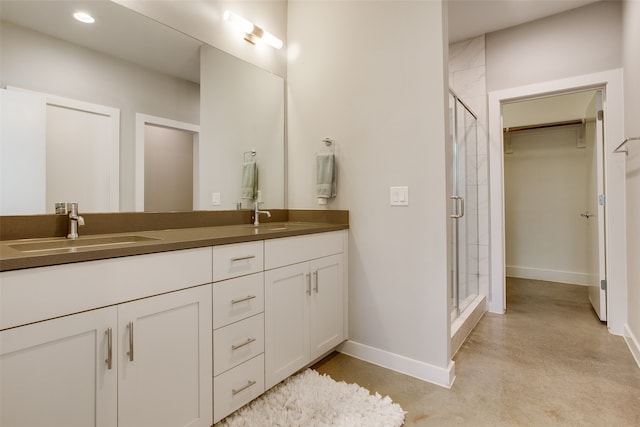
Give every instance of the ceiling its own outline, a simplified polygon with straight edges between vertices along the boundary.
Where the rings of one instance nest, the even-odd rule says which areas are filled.
[[[449,27],[448,31],[450,43],[463,40],[549,16],[592,3],[599,0],[448,0],[448,20]]]
[[[199,82],[200,69],[199,64],[201,42],[130,10],[116,3],[109,1],[81,0],[0,0],[1,19],[98,51],[112,55],[147,68],[195,82]],[[91,13],[96,19],[95,24],[87,25],[78,22],[71,17],[76,10]]]
[[[82,40],[82,44],[90,48],[111,53],[124,59],[192,81],[199,82],[198,50],[200,42],[132,12],[117,4],[106,1],[68,0],[60,1],[38,0],[0,0],[3,19],[50,34],[62,39],[72,41]],[[449,41],[454,42],[506,28],[592,3],[599,0],[448,0],[449,23]],[[85,9],[97,15],[101,22],[93,32],[69,20],[71,12],[79,8]]]

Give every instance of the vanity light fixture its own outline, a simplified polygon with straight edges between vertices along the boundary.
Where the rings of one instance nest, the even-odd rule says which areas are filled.
[[[260,42],[266,43],[276,49],[280,49],[283,45],[282,41],[265,30],[242,17],[228,10],[226,10],[223,17],[225,21],[228,21],[239,30],[240,30],[245,34],[244,39],[248,42],[254,45]]]
[[[90,24],[95,22],[95,20],[90,14],[83,12],[74,12],[73,17],[77,20],[81,22]]]

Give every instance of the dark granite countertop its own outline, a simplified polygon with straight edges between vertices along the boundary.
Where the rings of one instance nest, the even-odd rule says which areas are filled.
[[[75,247],[57,247],[56,242],[63,242],[61,246],[66,244],[67,240],[62,237],[5,240],[0,242],[0,271],[4,271],[96,260],[169,251],[229,244],[342,230],[350,228],[347,223],[303,222],[286,221],[280,222],[264,223],[257,227],[250,224],[244,224],[129,232],[98,235],[83,235],[72,243]],[[99,239],[104,238],[122,237],[122,242],[116,243],[100,244]],[[39,243],[54,245],[53,249],[37,249]],[[30,249],[24,244],[30,244],[35,250]]]

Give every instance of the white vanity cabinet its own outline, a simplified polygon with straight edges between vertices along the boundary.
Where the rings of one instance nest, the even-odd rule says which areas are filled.
[[[23,304],[25,314],[11,314],[3,317],[3,326],[12,325],[0,332],[0,423],[3,427],[47,425],[62,426],[176,426],[208,427],[212,425],[211,340],[211,248],[199,249],[5,272],[0,275],[0,295],[6,303]],[[61,317],[50,318],[52,312]],[[57,294],[57,298],[42,299]]]
[[[109,307],[7,330],[0,332],[0,425],[9,427],[56,426],[81,427],[96,426],[117,426],[117,420],[117,308]],[[108,330],[112,330],[111,369],[106,365],[109,355]]]
[[[128,303],[118,306],[118,427],[169,426],[211,427],[211,336],[209,328],[211,324],[211,285],[206,285]]]
[[[264,304],[263,241],[217,246],[213,248],[213,377],[214,390],[213,415],[214,423],[222,419],[264,392]]]
[[[334,232],[270,240],[265,242],[265,384],[267,389],[278,383],[332,349],[346,339],[346,308],[345,267],[346,232]]]

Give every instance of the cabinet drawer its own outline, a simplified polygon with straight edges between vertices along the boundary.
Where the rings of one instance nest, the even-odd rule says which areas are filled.
[[[308,235],[266,240],[265,243],[265,270],[293,264],[335,254],[344,252],[346,233],[345,231],[330,232]]]
[[[217,246],[213,246],[213,282],[217,281],[258,272],[263,270],[263,241],[251,242]]]
[[[214,424],[260,395],[264,392],[264,358],[262,354],[241,365],[214,378]]]
[[[213,353],[214,375],[218,375],[264,352],[264,314],[259,314],[242,321],[232,324],[214,331],[213,336]]]
[[[264,272],[250,275],[215,283],[213,286],[213,328],[216,329],[260,313],[264,311]]]

